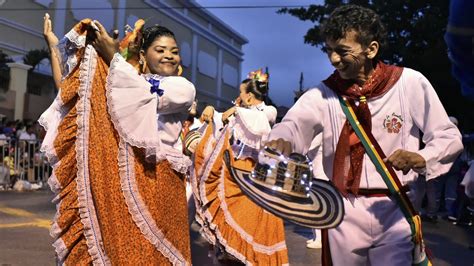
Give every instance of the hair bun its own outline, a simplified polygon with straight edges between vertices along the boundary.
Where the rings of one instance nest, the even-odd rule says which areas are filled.
[[[264,82],[256,81],[256,84],[260,93],[264,96],[266,96],[268,92],[269,88],[268,87],[268,81]]]

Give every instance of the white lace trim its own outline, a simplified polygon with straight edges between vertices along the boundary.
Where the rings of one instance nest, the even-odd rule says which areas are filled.
[[[60,162],[59,162],[52,166],[53,170],[52,169],[52,174],[49,178],[47,182],[51,190],[54,194],[58,194],[62,189],[62,187],[54,172],[57,167],[59,167]]]
[[[251,128],[246,124],[244,119],[242,119],[238,114],[234,120],[233,119],[232,127],[234,138],[238,139],[240,141],[245,144],[245,145],[255,149],[260,149],[261,145],[261,139],[267,136],[262,134],[261,132],[253,132]]]
[[[220,205],[221,209],[223,210],[226,222],[237,232],[238,232],[243,239],[253,247],[255,251],[269,255],[271,255],[279,251],[285,250],[287,249],[285,240],[270,246],[268,246],[255,242],[252,236],[245,231],[234,219],[228,209],[227,204],[225,200],[225,186],[224,182],[225,174],[225,168],[223,167],[221,171],[221,175],[219,180],[218,191],[218,196],[221,204]]]
[[[58,259],[58,264],[63,264],[66,257],[70,252],[61,237],[61,233],[62,231],[57,222],[60,215],[60,207],[61,201],[58,194],[61,191],[62,187],[56,176],[55,171],[59,167],[60,163],[54,147],[54,140],[56,139],[59,125],[70,108],[65,107],[61,100],[61,93],[59,92],[55,99],[48,109],[41,115],[38,121],[41,126],[45,129],[46,134],[41,146],[40,151],[45,154],[46,157],[52,168],[52,175],[49,177],[47,182],[52,192],[56,195],[52,202],[55,203],[56,211],[50,230],[50,236],[55,240],[52,244]]]
[[[62,103],[61,97],[61,93],[59,92],[55,99],[48,109],[41,115],[38,121],[41,126],[46,130],[46,134],[41,146],[40,151],[44,153],[53,170],[52,169],[52,174],[48,180],[48,184],[53,192],[56,194],[62,189],[61,185],[57,179],[55,173],[55,171],[58,167],[60,163],[55,150],[54,145],[54,140],[56,139],[58,132],[58,127],[61,122],[66,115],[70,110],[70,109]]]
[[[81,35],[73,29],[72,28],[65,36],[66,38],[75,45],[76,48],[81,48],[85,47],[86,40],[86,36],[85,35]]]
[[[237,122],[238,123],[242,125],[244,129],[246,129],[250,134],[258,136],[263,136],[269,134],[269,133],[271,129],[269,121],[264,112],[257,109],[250,109],[254,111],[250,112],[258,111],[258,114],[263,114],[265,117],[264,121],[266,121],[268,127],[264,128],[255,128],[255,125],[250,125],[247,121],[249,118],[254,121],[255,117],[256,116],[252,116],[250,117],[244,113],[247,111],[248,112],[249,110],[240,108],[236,108],[236,115],[235,115]],[[247,119],[244,118],[247,117]]]
[[[187,174],[190,167],[191,167],[192,163],[192,162],[189,157],[185,155],[179,151],[175,150],[176,149],[166,147],[166,148],[162,149],[157,152],[157,157],[159,160],[166,159],[171,164],[171,168],[176,171],[183,174]]]
[[[118,162],[119,162],[119,169],[122,192],[130,214],[135,223],[147,240],[155,246],[157,250],[161,253],[174,265],[190,265],[179,251],[164,235],[156,224],[153,218],[141,196],[138,189],[138,185],[135,176],[134,166],[135,160],[133,153],[133,151],[123,139],[120,142]]]
[[[69,253],[70,252],[67,248],[62,238],[61,237],[62,230],[61,229],[57,223],[57,221],[60,215],[60,206],[61,202],[59,198],[59,195],[55,195],[57,196],[51,201],[56,204],[56,212],[50,230],[50,235],[54,240],[55,241],[51,244],[54,248],[57,255],[58,262],[57,265],[63,265],[65,259]]]
[[[76,181],[77,185],[79,213],[84,229],[84,234],[88,248],[88,251],[92,259],[94,265],[112,265],[109,259],[105,254],[99,225],[93,200],[91,190],[89,176],[89,166],[88,162],[89,156],[88,152],[89,146],[89,128],[90,100],[93,78],[95,73],[97,62],[97,54],[91,45],[87,45],[80,67],[79,77],[80,83],[78,92],[79,98],[76,106],[77,110],[77,127],[76,150],[77,172]]]
[[[211,171],[214,164],[218,158],[225,141],[225,135],[227,134],[221,134],[214,149],[213,150],[210,154],[210,156],[209,160],[204,160],[208,162],[206,164],[205,162],[204,170],[202,173],[199,184],[199,191],[200,195],[199,196],[202,202],[203,206],[207,205],[210,202],[207,200],[206,193],[206,184],[205,182]],[[207,210],[202,213],[206,215],[209,212]],[[222,130],[228,130],[227,126]],[[212,145],[210,142],[206,145]],[[210,215],[209,218],[211,217]],[[215,228],[210,228],[213,229]]]
[[[209,203],[206,196],[206,186],[205,182],[212,168],[219,157],[220,152],[223,147],[225,140],[225,130],[228,130],[227,126],[223,128],[224,133],[220,136],[216,146],[208,162],[207,163],[199,184],[200,196],[202,200],[204,206]],[[227,252],[242,262],[248,264],[246,265],[251,265],[251,263],[247,261],[245,256],[234,249],[228,245],[226,241],[221,234],[216,224],[212,223],[213,218],[211,214],[207,209],[203,209],[202,213],[205,220],[202,224],[207,227],[214,232],[215,237],[219,242],[223,244],[226,251]]]
[[[106,87],[107,105],[110,116],[114,126],[121,138],[131,145],[135,147],[142,148],[149,148],[159,150],[161,146],[161,141],[158,134],[153,134],[148,138],[139,137],[135,136],[128,130],[126,128],[120,120],[120,115],[116,112],[115,103],[111,95],[113,93],[112,82],[119,60],[124,60],[120,54],[116,53],[113,58],[110,64],[109,73],[106,80]],[[152,126],[157,121],[151,121]],[[156,119],[156,113],[153,117]]]
[[[194,164],[192,164],[190,171],[190,181],[194,198],[194,202],[196,209],[195,217],[194,218],[196,222],[200,225],[200,229],[199,231],[201,235],[207,241],[211,244],[214,245],[216,244],[216,239],[214,235],[210,230],[208,226],[205,222],[204,216],[203,213],[203,205],[199,195],[198,185],[196,173],[196,169],[194,168]]]
[[[54,140],[56,139],[58,131],[58,127],[61,122],[66,115],[71,109],[63,104],[61,98],[61,93],[59,92],[55,99],[48,109],[42,114],[38,120],[38,123],[46,130],[46,134],[41,146],[40,151],[45,154],[48,161],[53,168],[53,169],[57,168],[56,164],[59,162],[54,147]]]
[[[61,59],[61,65],[62,79],[68,76],[77,65],[79,62],[78,58],[76,57],[76,53],[78,49],[85,47],[86,36],[81,35],[73,29],[72,29],[63,37],[55,48],[59,51],[60,61]]]
[[[54,248],[58,258],[57,265],[64,265],[65,259],[69,253],[70,252],[67,248],[64,242],[61,238],[57,238],[53,243],[52,245]]]
[[[257,252],[269,255],[271,255],[279,251],[287,249],[285,241],[276,244],[271,246],[267,246],[256,243],[250,235],[249,235],[237,224],[228,211],[225,201],[224,188],[223,186],[225,170],[225,164],[221,168],[221,175],[219,179],[218,192],[217,192],[220,202],[220,206],[224,214],[226,222],[238,233],[241,235],[242,239],[251,245]],[[209,203],[206,196],[206,180],[217,159],[223,160],[223,158],[219,158],[222,149],[226,139],[224,131],[219,140],[210,159],[207,164],[200,183],[200,190],[203,206]],[[203,214],[210,229],[212,229],[220,243],[223,245],[226,251],[247,265],[251,265],[245,256],[236,250],[229,246],[226,240],[222,235],[217,225],[212,222],[213,218],[209,211],[205,210]],[[229,130],[228,128],[224,128],[224,130]]]

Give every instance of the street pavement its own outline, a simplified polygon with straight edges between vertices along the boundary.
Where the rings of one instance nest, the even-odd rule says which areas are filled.
[[[0,191],[0,265],[55,265],[53,246],[51,246],[52,240],[49,234],[50,223],[55,213],[55,207],[51,202],[53,195],[48,189],[32,192],[26,192]],[[469,243],[474,244],[474,227],[464,226],[456,226],[444,220],[439,220],[437,224],[423,223],[424,237],[427,245],[431,250],[434,256],[434,265],[438,266],[455,265],[474,265],[474,250],[468,249]],[[291,265],[320,265],[320,250],[310,249],[305,248],[306,241],[311,235],[310,229],[286,223],[286,237]],[[215,258],[207,243],[199,234],[197,226],[194,222],[191,228],[193,265],[220,265]]]

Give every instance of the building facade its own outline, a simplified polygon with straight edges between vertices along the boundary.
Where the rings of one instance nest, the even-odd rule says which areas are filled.
[[[13,114],[16,119],[20,119],[19,113],[23,114],[22,118],[37,119],[41,113],[52,101],[56,93],[52,80],[47,59],[32,71],[20,63],[23,56],[32,50],[46,48],[42,33],[44,13],[48,12],[52,18],[54,31],[58,37],[63,35],[83,18],[97,19],[109,30],[118,29],[122,36],[125,25],[133,25],[138,18],[146,19],[146,25],[160,24],[169,28],[175,33],[181,51],[183,75],[195,84],[200,106],[210,104],[222,109],[231,105],[231,101],[238,95],[243,56],[242,47],[248,40],[194,1],[176,0],[0,0],[0,41],[0,49],[18,62],[10,65],[10,87],[0,97],[0,111],[9,117]],[[23,83],[15,79],[25,78],[21,71],[29,73],[26,83],[26,88],[20,88]],[[24,95],[23,101],[18,100]]]

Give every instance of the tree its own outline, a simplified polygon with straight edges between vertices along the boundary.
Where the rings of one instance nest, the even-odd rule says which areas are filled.
[[[6,63],[13,62],[13,60],[6,54],[1,50],[0,51],[0,68],[3,69],[6,67]]]
[[[48,58],[49,60],[49,53],[46,49],[42,48],[44,49],[38,49],[30,50],[23,58],[24,63],[28,65],[32,66],[31,70],[35,69],[35,68],[43,59]]]
[[[4,91],[8,89],[9,82],[10,78],[10,74],[9,69],[7,65],[7,63],[13,62],[13,60],[6,54],[1,50],[0,51],[0,89]]]
[[[324,42],[320,34],[320,25],[335,8],[343,4],[355,4],[371,8],[379,14],[387,29],[388,35],[388,44],[381,58],[387,62],[416,69],[425,75],[433,85],[448,112],[458,117],[470,126],[474,128],[474,116],[468,107],[472,104],[461,96],[459,85],[451,75],[451,65],[447,55],[447,50],[444,40],[444,34],[446,29],[449,10],[449,0],[432,0],[428,1],[398,0],[394,1],[378,0],[327,0],[321,5],[311,5],[306,8],[285,8],[278,10],[279,14],[289,14],[302,20],[316,23],[313,27],[309,29],[304,37],[304,42],[321,48]]]

